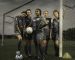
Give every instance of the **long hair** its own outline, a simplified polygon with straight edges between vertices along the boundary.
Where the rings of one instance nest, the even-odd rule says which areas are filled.
[[[41,16],[42,12],[41,9],[37,8],[36,11],[37,9],[40,13]]]
[[[27,9],[26,12],[29,11],[31,11],[31,9]]]
[[[55,17],[54,13],[57,12],[58,14],[58,20],[59,18],[59,11],[58,10],[54,10],[53,13],[53,14]]]

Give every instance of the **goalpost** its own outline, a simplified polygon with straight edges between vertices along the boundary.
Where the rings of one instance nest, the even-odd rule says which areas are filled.
[[[63,37],[63,0],[60,0],[60,18],[59,27],[60,25],[59,32],[59,57],[62,58],[63,54],[63,39],[62,41]]]
[[[25,3],[22,5],[11,10],[6,12],[6,13],[3,14],[3,22],[2,33],[2,37],[1,46],[5,45],[4,44],[4,36],[5,24],[5,19],[7,14],[12,12],[28,4],[36,0],[32,0],[28,1],[27,3]]]

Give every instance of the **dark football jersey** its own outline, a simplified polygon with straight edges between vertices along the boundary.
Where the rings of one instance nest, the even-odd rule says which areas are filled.
[[[42,28],[45,24],[46,26],[46,21],[43,21],[45,20],[41,17],[35,17],[33,20],[33,29],[37,31],[42,31]]]
[[[27,17],[26,17],[24,21],[25,28],[26,27],[33,25],[32,24],[32,19]]]
[[[15,33],[17,34],[21,34],[23,37],[23,30],[25,17],[19,16],[17,16],[15,20]]]
[[[59,33],[59,21],[55,19],[53,19],[52,27],[52,31],[55,33]]]
[[[46,20],[48,24],[49,30],[51,27],[51,18],[46,18]]]
[[[16,18],[16,24],[17,24],[19,28],[23,28],[24,24],[24,18],[26,17],[19,16],[17,17]]]

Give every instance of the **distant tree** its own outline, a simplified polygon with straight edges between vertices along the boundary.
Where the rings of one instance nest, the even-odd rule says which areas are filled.
[[[75,28],[70,28],[68,29],[64,31],[63,30],[63,35],[64,39],[69,40],[75,40]]]
[[[2,37],[2,35],[0,35],[0,40]]]

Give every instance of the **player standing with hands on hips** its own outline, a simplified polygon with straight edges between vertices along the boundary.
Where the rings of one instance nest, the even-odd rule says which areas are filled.
[[[46,10],[43,12],[44,18],[46,20],[47,24],[44,28],[44,32],[46,36],[46,43],[45,52],[46,56],[48,53],[47,52],[48,48],[48,44],[51,37],[51,18],[47,15],[50,13]]]
[[[43,26],[44,28],[47,24],[46,19],[45,21],[41,15],[42,13],[41,9],[37,8],[35,11],[35,16],[33,20],[33,28],[34,32],[33,30],[34,40],[35,48],[37,60],[38,59],[40,58],[40,53],[41,55],[41,56],[42,59],[40,60],[44,60],[45,56],[45,52],[46,40],[46,36],[44,34]]]

